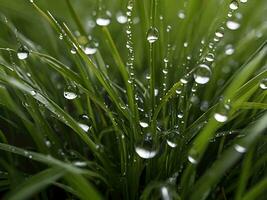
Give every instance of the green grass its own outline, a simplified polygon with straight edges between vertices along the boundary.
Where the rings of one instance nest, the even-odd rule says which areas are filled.
[[[45,200],[52,199],[107,199],[160,199],[197,200],[201,199],[222,200],[265,200],[267,193],[267,147],[266,143],[267,117],[267,28],[266,17],[267,5],[266,0],[241,0],[237,1],[225,0],[161,0],[120,0],[116,1],[92,0],[75,1],[65,0],[37,0],[33,2],[26,0],[0,0],[0,199],[14,200],[31,199]]]

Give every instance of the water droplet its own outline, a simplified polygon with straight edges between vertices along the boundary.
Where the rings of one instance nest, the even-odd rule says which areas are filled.
[[[79,167],[86,167],[87,165],[88,164],[84,161],[74,161],[73,164],[74,166]]]
[[[260,85],[259,85],[261,89],[266,90],[267,88],[267,78],[263,79],[260,83]]]
[[[153,27],[150,27],[147,33],[147,40],[149,43],[153,43],[157,41],[159,37],[159,34],[157,28]]]
[[[215,34],[216,37],[221,38],[225,35],[224,34],[222,31],[216,31]]]
[[[214,60],[214,54],[210,53],[208,53],[207,57],[206,55],[206,60],[209,62],[213,62]]]
[[[155,140],[152,136],[152,135],[148,133],[140,141],[136,143],[135,147],[135,151],[141,158],[148,159],[152,158],[156,156],[159,150],[159,146]]]
[[[143,128],[147,128],[149,126],[148,123],[141,121],[140,120],[139,125]]]
[[[241,3],[247,3],[248,0],[240,0]]]
[[[189,155],[188,157],[188,161],[193,164],[197,164],[198,163],[197,158],[196,160],[193,156]]]
[[[30,90],[30,94],[33,96],[35,96],[37,94],[36,91],[32,90],[31,92]]]
[[[235,30],[239,29],[240,25],[238,22],[235,22],[230,20],[226,22],[226,24],[227,28],[231,30]]]
[[[73,100],[77,98],[77,96],[76,92],[75,92],[73,87],[72,86],[68,86],[64,92],[64,97],[69,100]]]
[[[223,104],[219,105],[218,113],[217,111],[214,115],[215,120],[222,123],[227,121],[228,119],[228,114],[230,110],[230,106],[227,104]]]
[[[206,65],[204,64],[200,64],[195,71],[194,76],[195,82],[199,84],[205,84],[209,82],[211,76],[211,72],[210,68]]]
[[[62,40],[63,38],[63,36],[60,32],[59,37],[59,39]]]
[[[234,48],[231,44],[227,45],[226,44],[225,50],[225,54],[228,55],[232,55],[234,52],[235,51]]]
[[[85,54],[90,55],[92,55],[96,53],[97,51],[98,43],[93,41],[90,41],[86,46],[85,44],[84,50]]]
[[[17,53],[17,57],[21,60],[23,60],[27,59],[29,55],[29,51],[27,47],[22,45],[18,48]]]
[[[83,129],[83,131],[88,132],[88,130],[91,128],[87,125],[82,123],[78,123],[79,127]]]
[[[122,13],[123,12],[118,12],[116,15],[117,22],[121,24],[125,24],[127,21],[127,16]]]
[[[111,21],[110,18],[103,16],[99,17],[96,19],[96,24],[100,26],[108,26],[109,25]]]
[[[174,130],[169,133],[168,134],[166,140],[167,143],[169,147],[173,148],[177,147],[179,139],[179,132],[176,130]]]
[[[74,46],[71,50],[71,54],[76,54],[77,52],[75,47]]]
[[[244,153],[248,150],[246,148],[238,144],[235,144],[234,147],[235,150],[240,153]]]
[[[237,0],[234,0],[230,3],[229,8],[232,10],[237,10],[239,8],[239,4]]]
[[[183,10],[180,10],[178,13],[178,17],[181,19],[185,19],[186,16]]]
[[[158,89],[154,89],[154,95],[157,96],[158,96],[159,92],[159,90]]]

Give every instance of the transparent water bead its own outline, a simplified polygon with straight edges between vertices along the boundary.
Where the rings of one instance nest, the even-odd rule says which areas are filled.
[[[232,10],[237,10],[239,8],[239,4],[237,0],[234,0],[230,3],[229,8]]]
[[[229,20],[229,21],[226,22],[226,25],[228,29],[232,30],[236,30],[240,28],[240,24],[237,22]]]
[[[170,200],[179,199],[179,197],[173,185],[164,183],[163,184],[159,184],[152,186],[152,188],[147,192],[149,192],[146,199],[161,200]]]
[[[146,128],[150,125],[148,123],[141,121],[140,120],[139,124],[142,128]]]
[[[235,144],[234,147],[235,150],[240,153],[244,153],[248,150],[246,148],[238,144]]]
[[[126,18],[128,17],[121,12],[118,12],[116,15],[116,19],[118,23],[123,24],[125,24],[126,23],[128,18]]]
[[[231,44],[227,45],[226,44],[225,50],[225,54],[228,55],[232,55],[234,52],[235,51],[234,48]]]
[[[173,148],[177,147],[179,139],[179,134],[178,130],[174,130],[169,133],[168,134],[166,138],[167,145],[172,148]]]
[[[77,52],[76,48],[74,46],[71,50],[71,54],[76,54]]]
[[[159,150],[159,144],[155,140],[150,133],[147,133],[142,139],[136,143],[135,147],[135,151],[141,158],[146,159],[150,159],[156,156]]]
[[[18,48],[17,52],[17,56],[20,60],[24,60],[28,58],[29,56],[29,51],[27,47],[23,45],[22,45]]]
[[[248,0],[240,0],[241,3],[247,3]]]
[[[108,26],[111,22],[111,20],[108,15],[102,15],[104,16],[99,16],[96,20],[96,24],[100,26]]]
[[[33,96],[34,96],[38,93],[36,91],[32,90],[31,92],[30,90],[30,94]]]
[[[204,84],[208,83],[210,79],[212,74],[210,68],[205,64],[200,64],[195,71],[194,76],[195,82],[199,84]]]
[[[206,60],[209,62],[213,62],[214,60],[214,54],[212,53],[208,53],[207,57],[206,55]]]
[[[84,46],[84,50],[85,54],[90,55],[92,55],[96,53],[97,51],[98,43],[93,41],[91,41],[86,45]]]
[[[267,88],[267,78],[263,79],[260,83],[260,85],[259,85],[262,90],[266,90]]]
[[[219,30],[215,32],[215,36],[219,38],[221,38],[225,35],[224,34],[222,30]]]
[[[79,127],[83,129],[83,131],[88,132],[88,131],[90,128],[87,124],[79,123],[78,122]]]
[[[180,10],[177,15],[179,15],[177,16],[181,19],[185,19],[186,16],[183,10]]]
[[[149,43],[153,43],[157,41],[159,37],[159,33],[157,28],[153,27],[150,27],[148,31],[147,32],[147,40]]]
[[[227,121],[228,119],[228,115],[230,110],[230,106],[227,104],[222,104],[224,105],[220,105],[218,110],[219,111],[215,113],[214,116],[215,120],[222,123]]]
[[[67,86],[66,87],[63,94],[64,94],[64,97],[69,100],[73,100],[77,98],[77,96],[78,96],[76,92],[76,88],[73,86],[69,86],[71,85]]]

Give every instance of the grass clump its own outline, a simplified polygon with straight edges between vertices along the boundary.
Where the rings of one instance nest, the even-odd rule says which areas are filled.
[[[0,197],[6,199],[57,199],[60,194],[60,199],[175,199],[186,200],[207,199],[264,200],[267,194],[266,164],[267,92],[266,47],[267,26],[265,16],[267,5],[265,0],[251,0],[163,1],[156,0],[144,1],[136,0],[104,1],[100,0],[76,1],[42,1],[0,0],[1,25],[0,40]]]

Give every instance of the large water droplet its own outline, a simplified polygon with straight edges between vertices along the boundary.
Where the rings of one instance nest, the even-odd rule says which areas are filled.
[[[261,89],[266,90],[267,88],[267,78],[263,79],[260,83],[260,85],[259,85]]]
[[[77,98],[78,95],[77,95],[75,90],[74,87],[70,86],[67,86],[63,94],[64,94],[64,97],[69,100],[73,100]]]
[[[29,55],[29,51],[27,47],[22,45],[18,48],[17,53],[17,57],[21,60],[27,59]]]
[[[204,84],[208,83],[211,77],[211,72],[210,68],[206,65],[204,64],[200,64],[195,71],[194,76],[195,82],[199,84]]]
[[[229,8],[232,10],[237,10],[239,8],[239,4],[237,0],[234,0],[230,3]]]
[[[159,145],[152,136],[152,135],[148,133],[141,140],[136,143],[135,147],[135,151],[141,158],[148,159],[152,158],[156,156],[159,150]]]
[[[147,39],[149,43],[153,43],[157,41],[159,36],[159,34],[157,28],[154,27],[150,27],[147,33]]]
[[[232,21],[230,20],[226,22],[226,24],[227,28],[231,30],[235,30],[239,29],[240,25],[238,22]]]
[[[99,16],[96,20],[96,24],[100,26],[108,26],[109,25],[111,21],[109,17],[107,16]]]
[[[227,121],[228,119],[228,115],[230,110],[230,106],[227,104],[221,104],[219,107],[218,112],[215,112],[214,116],[215,120],[222,123]]]
[[[123,12],[118,12],[116,15],[117,22],[121,24],[125,24],[127,21],[127,16],[122,13]]]

